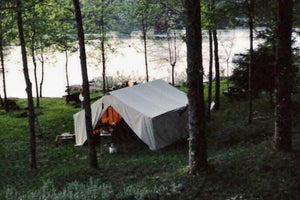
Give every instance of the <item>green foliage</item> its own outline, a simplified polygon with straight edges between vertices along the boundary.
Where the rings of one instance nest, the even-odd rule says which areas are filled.
[[[253,81],[252,86],[253,90],[257,93],[263,91],[271,93],[275,90],[275,57],[274,52],[273,45],[269,45],[268,44],[259,45],[257,49],[254,50],[253,55],[253,72],[252,79]],[[248,89],[248,78],[249,56],[249,52],[246,54],[240,54],[236,55],[237,58],[233,61],[236,66],[233,71],[233,73],[230,79],[235,85],[240,87],[246,90]],[[299,57],[296,49],[294,49],[293,57],[294,75],[294,80],[290,80],[293,86],[294,90],[297,88],[299,83],[296,82],[297,77],[297,73],[299,66]]]
[[[86,1],[82,6],[82,10],[84,23],[86,32],[92,34],[104,35],[105,36],[108,32],[113,30],[113,27],[117,26],[117,22],[115,14],[119,12],[121,12],[120,11],[116,5],[118,1],[112,0],[92,0],[90,1]]]
[[[72,2],[71,0],[60,0],[55,2],[51,1],[49,2],[50,6],[47,6],[46,10],[49,16],[48,17],[49,22],[51,27],[51,31],[48,34],[49,39],[50,43],[52,46],[51,47],[62,52],[68,51],[72,52],[76,51],[75,42],[77,41],[75,24],[73,7]]]
[[[253,63],[254,63],[252,71],[253,76],[252,77],[253,82],[252,87],[253,91],[260,92],[260,91],[273,92],[275,85],[275,62],[274,64],[275,56],[273,51],[270,47],[261,45],[253,52]],[[249,53],[245,54],[241,54],[235,56],[238,58],[234,60],[235,67],[232,75],[230,78],[233,83],[238,86],[246,90],[248,89],[248,77],[249,57]]]

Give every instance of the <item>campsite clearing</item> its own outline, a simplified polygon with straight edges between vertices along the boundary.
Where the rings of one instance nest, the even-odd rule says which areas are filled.
[[[241,101],[233,103],[224,98],[222,107],[220,111],[212,113],[212,120],[208,125],[208,157],[212,170],[208,173],[204,172],[197,176],[191,176],[187,174],[188,156],[187,142],[184,140],[167,148],[152,152],[147,146],[140,142],[128,143],[126,151],[111,155],[106,153],[98,154],[100,167],[99,171],[89,170],[87,166],[87,147],[76,147],[72,144],[65,144],[58,147],[54,145],[55,136],[61,133],[73,130],[73,124],[72,115],[81,109],[66,105],[64,99],[44,98],[41,100],[43,115],[38,116],[44,136],[38,138],[38,171],[31,172],[28,165],[28,127],[26,118],[18,118],[19,110],[8,114],[0,112],[0,124],[1,128],[0,141],[0,171],[0,199],[36,199],[37,197],[57,199],[181,199],[228,199],[232,198],[241,199],[299,199],[300,174],[299,170],[300,156],[294,153],[286,154],[272,152],[273,114],[267,98],[254,100],[256,111],[253,125],[245,127],[246,119],[247,102]],[[300,144],[300,134],[295,130],[300,130],[300,113],[294,112],[294,147],[299,150]],[[17,100],[22,109],[26,107],[26,100]],[[293,103],[295,112],[300,104]],[[299,102],[300,96],[295,97],[295,102]]]

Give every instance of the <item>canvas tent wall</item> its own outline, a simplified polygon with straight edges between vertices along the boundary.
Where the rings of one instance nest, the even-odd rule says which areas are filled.
[[[183,108],[187,106],[188,102],[186,94],[163,81],[164,80],[156,80],[151,82],[117,90],[109,93],[91,105],[92,115],[92,123],[94,128],[98,121],[109,106],[110,106],[117,111],[128,125],[139,138],[148,145],[151,150],[156,150],[164,147],[174,142],[179,139],[188,136],[187,120],[188,121],[187,111],[183,112]],[[85,112],[83,110],[73,115],[76,138],[76,145],[83,145],[87,138],[86,134],[85,119]]]

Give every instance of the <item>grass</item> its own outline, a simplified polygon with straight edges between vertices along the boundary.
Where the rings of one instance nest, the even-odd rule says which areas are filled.
[[[65,104],[65,100],[58,98],[43,98],[41,102],[42,108],[38,110],[42,136],[37,137],[38,170],[32,172],[29,168],[28,157],[29,137],[27,119],[18,117],[24,110],[7,113],[0,111],[0,124],[1,128],[0,137],[0,199],[159,199],[300,199],[300,158],[299,153],[279,153],[274,151],[272,145],[273,123],[273,110],[267,98],[263,96],[254,100],[254,120],[252,125],[247,125],[247,101],[230,101],[222,97],[221,109],[212,113],[212,119],[207,125],[208,153],[208,160],[212,170],[208,172],[202,172],[195,177],[187,174],[188,156],[188,148],[186,139],[167,148],[154,152],[138,142],[123,145],[128,147],[116,155],[112,155],[98,151],[100,170],[88,170],[87,153],[87,147],[74,147],[74,143],[67,143],[55,148],[54,142],[55,136],[64,132],[73,131],[73,124],[72,115],[81,109]],[[300,146],[299,124],[300,115],[295,108],[299,108],[299,96],[294,96],[293,147],[299,150]],[[25,100],[19,98],[18,103],[23,109],[27,106]]]

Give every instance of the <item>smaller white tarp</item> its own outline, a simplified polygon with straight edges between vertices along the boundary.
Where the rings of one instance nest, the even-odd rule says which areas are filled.
[[[111,92],[100,99],[91,105],[92,115],[92,124],[94,129],[106,109],[110,106],[114,108],[122,117],[128,125],[140,139],[148,145],[151,150],[156,150],[164,147],[188,135],[188,129],[187,124],[188,120],[187,111],[184,110],[188,103],[187,97],[185,93],[168,84],[162,80],[157,80],[147,83],[121,89]],[[85,122],[85,114],[84,110],[77,113],[73,116],[75,129],[76,141],[76,145],[83,145],[87,138]]]

